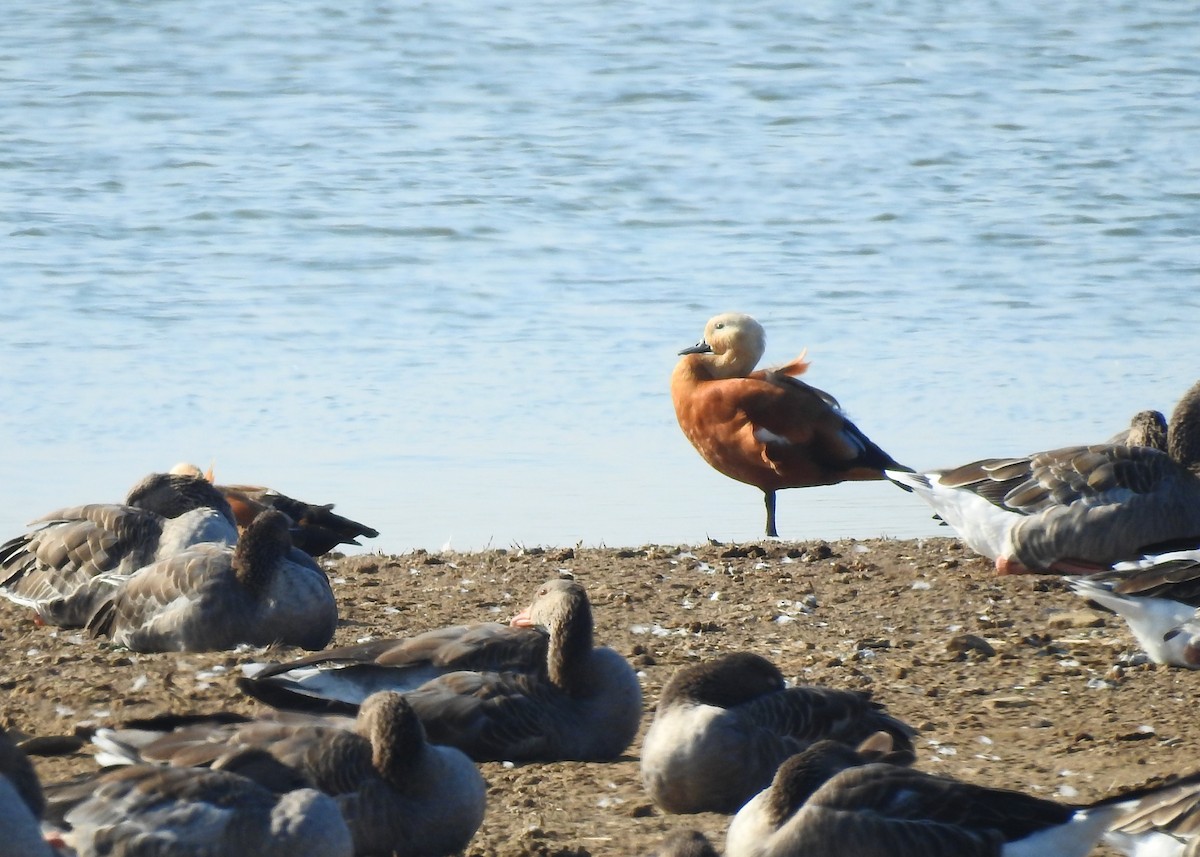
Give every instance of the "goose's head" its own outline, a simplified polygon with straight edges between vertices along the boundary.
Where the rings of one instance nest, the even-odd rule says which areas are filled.
[[[403,790],[412,783],[406,773],[419,761],[426,746],[426,734],[419,717],[402,694],[392,691],[381,691],[370,695],[362,704],[357,715],[355,731],[370,741],[372,749],[372,762],[383,778],[397,788]]]
[[[226,516],[230,521],[234,520],[232,510],[223,494],[201,475],[170,473],[154,473],[142,479],[127,493],[126,504],[155,513],[165,518],[174,518],[196,509],[212,508]]]

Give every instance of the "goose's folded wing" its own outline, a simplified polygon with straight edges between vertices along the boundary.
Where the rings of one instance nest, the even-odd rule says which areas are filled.
[[[956,826],[975,831],[995,830],[1001,833],[1006,841],[1019,840],[1039,831],[1069,822],[1075,812],[1074,808],[1014,791],[984,787],[932,775],[909,768],[876,763],[843,771],[823,786],[808,800],[811,804],[832,809],[869,812],[892,819],[924,820]]]

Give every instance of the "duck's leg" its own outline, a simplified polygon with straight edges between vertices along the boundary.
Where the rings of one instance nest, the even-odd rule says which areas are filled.
[[[776,492],[773,490],[764,490],[764,502],[766,510],[766,536],[775,538],[778,537],[776,526]]]

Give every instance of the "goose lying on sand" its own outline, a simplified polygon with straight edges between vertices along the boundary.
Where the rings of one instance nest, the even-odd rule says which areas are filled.
[[[104,763],[164,763],[187,766],[210,765],[229,753],[250,749],[264,750],[323,792],[335,798],[353,835],[356,855],[394,854],[400,857],[439,857],[464,850],[484,818],[486,785],[473,762],[457,749],[428,744],[419,719],[400,693],[380,692],[367,698],[350,730],[317,717],[266,718],[242,723],[195,722],[166,732],[149,729],[98,730],[92,741],[104,751],[96,757]]]
[[[675,813],[714,812],[732,813],[769,784],[779,764],[816,741],[827,738],[854,745],[881,730],[890,734],[898,751],[912,752],[913,729],[889,714],[866,693],[815,686],[786,687],[783,676],[769,660],[750,653],[736,653],[679,669],[663,689],[653,722],[643,740],[641,760],[642,781],[653,800],[662,810]]]
[[[729,826],[725,857],[825,857],[834,853],[861,857],[1085,857],[1110,829],[1135,816],[1148,817],[1164,806],[1175,814],[1180,803],[1194,803],[1200,790],[1200,773],[1171,783],[1128,792],[1076,807],[1004,789],[985,787],[882,762],[838,743],[820,742],[781,765],[771,785],[743,807]]]
[[[994,560],[1000,574],[1030,572],[1088,573],[1179,543],[1194,546],[1200,539],[1200,382],[1188,390],[1175,409],[1168,425],[1168,453],[1147,447],[1105,444],[1057,449],[1020,458],[981,460],[955,469],[917,473],[889,472],[890,478],[924,498],[974,551]]]
[[[309,656],[292,662],[265,667],[238,682],[245,691],[271,706],[303,710],[353,711],[367,695],[381,689],[401,690],[414,708],[433,742],[458,747],[476,760],[601,760],[614,758],[626,749],[636,735],[641,713],[640,685],[630,664],[612,649],[593,646],[593,617],[585,589],[575,581],[555,580],[542,585],[529,608],[513,619],[511,628],[492,623],[443,629],[402,640],[383,640]]]
[[[94,504],[57,510],[31,523],[31,530],[0,545],[0,593],[16,603],[35,609],[43,622],[66,627],[83,626],[97,605],[91,598],[76,597],[76,593],[101,573],[120,578],[156,561],[168,558],[198,543],[233,544],[238,537],[232,512],[224,497],[202,478],[167,474],[150,474],[131,489],[124,504]]]
[[[272,510],[261,513],[243,533],[235,548],[220,544],[200,544],[144,568],[91,600],[99,605],[86,626],[95,635],[102,635],[135,651],[211,651],[233,648],[242,643],[264,646],[273,644],[294,645],[311,650],[323,648],[333,638],[338,616],[334,596],[326,575],[307,554],[292,549],[287,517]],[[103,588],[107,581],[99,576],[89,585]]]
[[[119,854],[218,854],[224,857],[352,857],[352,837],[334,799],[299,782],[285,784],[281,795],[236,772],[241,767],[257,768],[263,751],[251,751],[224,759],[227,769],[216,770],[142,765],[119,768],[68,783],[46,787],[51,817],[66,830],[62,838],[83,857]]]
[[[1200,551],[1192,550],[1169,553],[1118,564],[1112,569],[1070,581],[1072,590],[1122,617],[1142,648],[1154,662],[1196,669],[1200,668],[1200,619],[1195,615],[1200,604]]]

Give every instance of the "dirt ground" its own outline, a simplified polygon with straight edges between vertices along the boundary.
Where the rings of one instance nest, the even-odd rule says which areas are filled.
[[[447,624],[511,618],[544,580],[570,574],[587,586],[594,607],[597,641],[627,656],[642,677],[645,732],[662,686],[679,666],[722,653],[745,650],[768,656],[794,681],[869,690],[893,712],[919,729],[919,766],[970,780],[1080,802],[1167,775],[1200,768],[1200,718],[1195,717],[1197,673],[1145,664],[1121,620],[1090,610],[1055,577],[997,577],[989,564],[949,538],[918,541],[884,540],[596,549],[520,548],[465,554],[358,555],[326,561],[343,614],[335,645],[382,636],[404,636]],[[73,736],[78,729],[166,711],[264,710],[234,687],[240,663],[264,659],[264,652],[138,655],[73,632],[35,626],[25,611],[0,601],[2,723],[29,737]],[[481,766],[490,788],[487,817],[466,853],[482,857],[651,854],[670,830],[694,826],[722,846],[728,818],[720,815],[670,816],[655,810],[639,783],[639,738],[617,762]],[[44,782],[95,768],[88,744],[72,751],[68,740],[49,747],[66,753],[34,758]],[[266,651],[267,659],[287,659],[295,650]]]

